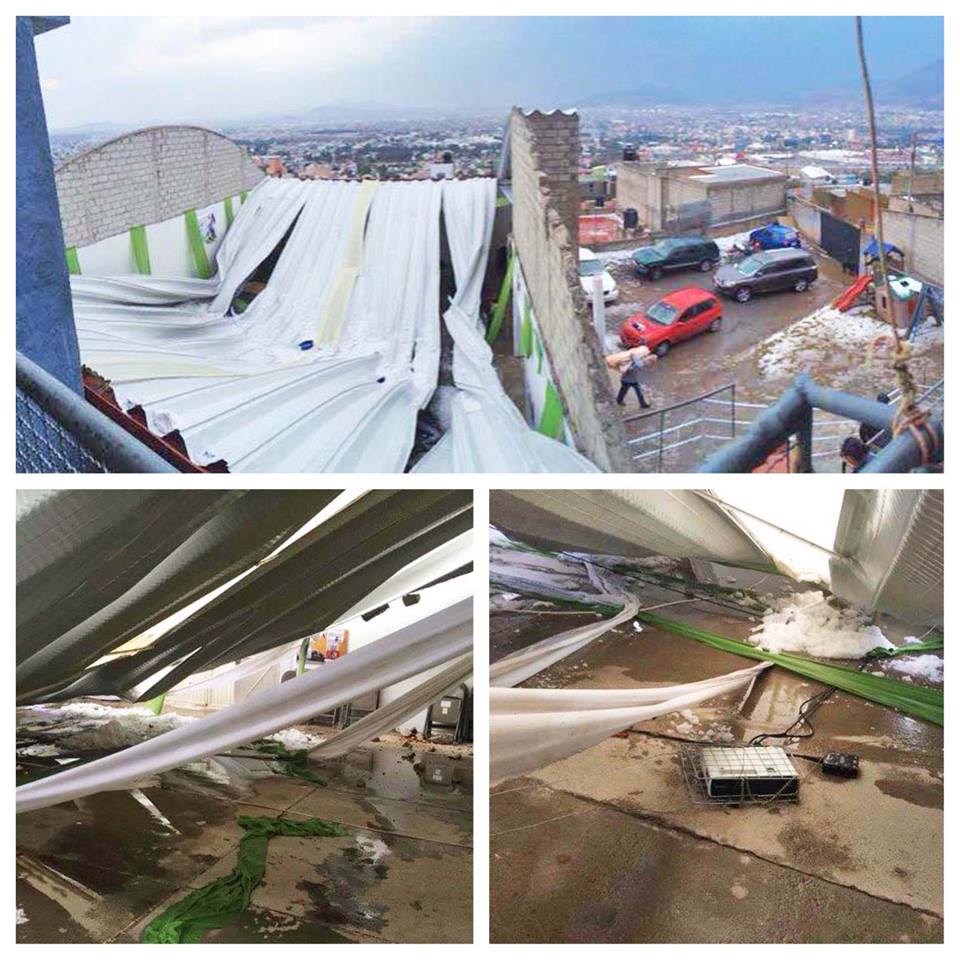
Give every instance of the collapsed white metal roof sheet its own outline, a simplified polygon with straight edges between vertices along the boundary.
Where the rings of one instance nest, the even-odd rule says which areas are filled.
[[[472,492],[460,491],[373,491],[359,497],[273,555],[267,555],[335,497],[338,491],[147,491],[123,497],[126,491],[72,491],[35,501],[17,525],[30,563],[18,586],[17,683],[19,702],[41,702],[81,695],[109,694],[124,696],[136,688],[138,700],[151,699],[196,672],[272,649],[332,624],[372,596],[412,562],[436,551],[472,528]],[[220,586],[222,591],[144,648],[99,663],[102,656]],[[118,503],[112,523],[106,504]],[[400,577],[393,588],[405,589]],[[40,544],[50,544],[47,557]]]
[[[943,623],[943,493],[935,490],[847,490],[837,522],[833,552],[803,538],[802,518],[792,515],[790,498],[785,498],[775,511],[764,510],[764,516],[746,514],[742,508],[722,503],[709,492],[640,490],[596,491],[491,491],[491,516],[497,525],[523,539],[528,538],[559,548],[628,556],[652,554],[709,559],[734,565],[775,568],[787,575],[819,581],[847,601],[921,625]]]
[[[83,362],[108,380],[123,408],[141,407],[150,428],[160,436],[178,430],[191,458],[202,465],[225,459],[232,472],[397,472],[405,469],[414,443],[417,413],[427,405],[438,383],[440,352],[440,218],[442,213],[454,260],[457,293],[444,319],[455,342],[454,381],[464,397],[443,447],[421,469],[589,472],[597,468],[573,450],[530,429],[507,398],[491,365],[492,355],[479,329],[479,300],[495,212],[496,182],[492,179],[435,182],[301,181],[267,179],[251,192],[218,251],[218,279],[72,277],[76,323]],[[240,316],[228,313],[237,290],[289,232],[267,287]]]

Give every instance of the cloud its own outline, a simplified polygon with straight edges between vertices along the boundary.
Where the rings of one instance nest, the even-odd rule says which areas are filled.
[[[134,35],[107,70],[117,78],[173,73],[198,79],[240,77],[250,73],[310,76],[336,75],[351,68],[360,69],[398,55],[404,45],[424,34],[431,22],[422,18],[154,18],[138,24]]]

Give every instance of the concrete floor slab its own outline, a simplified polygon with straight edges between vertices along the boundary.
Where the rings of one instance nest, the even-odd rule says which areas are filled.
[[[733,943],[770,942],[941,942],[943,921],[924,913],[880,900],[860,892],[774,865],[756,857],[633,817],[612,807],[579,800],[571,810],[569,797],[540,783],[521,791],[491,797],[491,938],[493,942],[654,943],[666,942]],[[505,806],[512,815],[528,806],[529,828],[498,833]],[[551,817],[555,799],[564,816]]]
[[[297,818],[315,816],[343,823],[349,833],[344,838],[272,838],[264,883],[254,892],[250,910],[227,928],[209,933],[204,942],[469,942],[472,938],[472,761],[470,748],[435,746],[390,735],[317,767],[327,786],[275,774],[275,763],[246,757],[227,757],[167,773],[133,791],[113,791],[18,816],[18,905],[27,921],[17,925],[21,942],[138,942],[145,925],[188,893],[232,872],[243,833],[236,818],[242,815]],[[450,765],[454,783],[443,786],[424,781],[420,774],[425,758]]]
[[[521,779],[501,782],[491,794],[491,907],[496,941],[719,941],[762,940],[792,942],[935,940],[942,938],[943,821],[943,729],[837,691],[815,714],[813,737],[785,743],[803,777],[800,804],[730,808],[704,807],[690,799],[678,759],[681,746],[695,740],[745,742],[755,734],[781,732],[795,720],[801,702],[825,688],[777,667],[764,673],[750,693],[718,698],[682,715],[666,715]],[[700,680],[744,667],[747,660],[645,625],[639,634],[628,623],[524,683],[534,687],[617,688]],[[491,643],[502,655],[567,628],[566,618],[514,612],[491,614]],[[697,601],[671,607],[669,616],[740,640],[756,625],[749,617]],[[861,778],[845,782],[822,775],[816,761],[828,748],[860,754]],[[639,586],[643,607],[677,599],[677,593]],[[786,578],[764,577],[762,591],[797,590]],[[908,625],[885,621],[882,629],[896,642],[908,632]],[[757,583],[762,574],[735,571],[739,587]],[[756,870],[760,881],[745,882],[744,864]],[[635,836],[649,856],[629,852]],[[719,582],[727,582],[727,568],[719,568]]]

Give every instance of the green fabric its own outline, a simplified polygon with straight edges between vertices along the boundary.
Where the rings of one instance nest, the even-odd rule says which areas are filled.
[[[928,640],[913,644],[908,644],[890,649],[879,647],[872,649],[865,655],[865,659],[886,659],[920,652],[943,650],[944,642],[942,636],[935,636]]]
[[[141,938],[144,943],[199,943],[207,931],[227,926],[236,921],[248,907],[252,893],[263,880],[266,869],[266,855],[270,839],[275,836],[295,836],[342,837],[347,835],[346,829],[338,824],[314,818],[295,821],[278,818],[241,816],[237,819],[244,832],[233,873],[189,894],[152,921],[145,929]]]
[[[240,199],[241,205],[245,203],[247,199],[248,195],[248,191],[241,191],[240,195]]]
[[[535,346],[537,357],[537,373],[542,375],[544,356],[544,348],[540,336],[535,334]]]
[[[234,214],[232,197],[227,196],[224,201],[226,226],[229,227],[232,223],[234,218]]]
[[[188,240],[194,264],[195,271],[198,278],[206,279],[210,277],[212,272],[201,233],[196,211],[190,208],[184,215]]]
[[[556,440],[560,439],[562,433],[564,416],[563,406],[558,392],[552,382],[548,381],[545,390],[544,404],[537,429],[543,434]]]
[[[305,749],[296,751],[291,751],[277,741],[269,740],[256,742],[254,748],[258,751],[276,756],[278,762],[274,768],[277,773],[294,778],[302,779],[320,786],[326,786],[326,780],[316,774],[309,760],[309,751]]]
[[[76,247],[72,246],[66,248],[66,260],[69,274],[74,275],[81,275],[81,270],[78,255]]]
[[[845,666],[824,663],[794,654],[772,653],[751,645],[651,613],[639,612],[636,619],[653,626],[706,644],[720,650],[761,661],[769,661],[798,674],[939,725],[943,726],[943,691],[886,677],[880,677]]]
[[[515,251],[511,250],[509,255],[506,269],[499,293],[494,306],[486,337],[488,343],[492,344],[497,338],[501,329],[510,295],[516,256]]]
[[[134,259],[138,273],[142,275],[151,275],[151,269],[148,245],[145,226],[141,225],[130,228],[130,235],[132,248]]]

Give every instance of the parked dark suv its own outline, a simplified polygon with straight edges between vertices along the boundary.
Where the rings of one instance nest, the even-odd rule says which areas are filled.
[[[746,258],[738,263],[723,266],[714,274],[714,284],[719,293],[733,297],[740,302],[746,302],[756,293],[777,291],[789,289],[799,292],[806,290],[818,277],[817,263],[809,252],[795,249],[778,249],[759,252]]]
[[[720,259],[720,252],[716,242],[699,236],[670,238],[662,240],[652,246],[641,248],[635,251],[632,258],[639,273],[656,281],[667,270],[690,268],[696,267],[705,273],[714,268]]]

